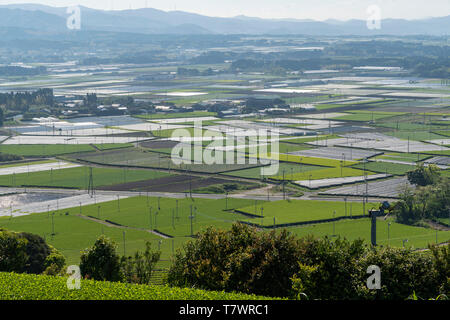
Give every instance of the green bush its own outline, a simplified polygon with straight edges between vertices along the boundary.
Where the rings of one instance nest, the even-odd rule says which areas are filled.
[[[317,239],[311,237],[301,238],[300,249],[299,264],[300,268],[299,272],[293,276],[293,289],[297,298],[300,294],[304,294],[311,299],[327,299],[335,300],[350,299],[355,296],[354,279],[354,275],[357,268],[358,262],[365,253],[366,246],[362,240],[356,240],[352,242],[345,239],[338,238],[334,240],[329,238]]]
[[[432,164],[427,167],[424,166],[424,164],[419,164],[415,170],[407,172],[407,176],[410,183],[419,186],[425,186],[429,185],[436,184],[440,178],[440,170],[437,166]]]
[[[51,250],[43,238],[37,235],[29,233],[24,232],[19,234],[19,237],[23,238],[27,240],[26,248],[26,252],[28,257],[26,265],[22,271],[23,273],[40,274],[46,269],[45,263],[46,259],[50,254]]]
[[[437,272],[438,282],[441,284],[439,289],[440,293],[450,297],[450,245],[440,247],[435,245],[429,247],[433,256],[434,268]]]
[[[0,271],[7,272],[22,272],[26,265],[28,259],[27,250],[27,240],[23,238],[19,237],[18,233],[15,233],[0,229]]]
[[[103,281],[120,281],[122,277],[120,265],[120,258],[116,251],[116,244],[111,240],[102,235],[97,239],[92,248],[89,248],[82,252],[80,266],[80,270],[83,277],[85,278]]]
[[[349,242],[345,240],[338,239],[334,241],[327,239],[320,239],[304,238],[301,245],[303,249],[299,263],[300,269],[292,278],[293,282],[294,297],[300,299],[349,300],[404,300],[409,298],[413,293],[423,299],[432,299],[440,295],[444,296],[449,294],[450,264],[449,245],[442,247],[431,247],[431,252],[415,252],[410,249],[405,249],[386,247],[367,247],[360,241]],[[381,271],[381,290],[371,290],[367,289],[368,267],[373,265],[378,266]]]
[[[341,300],[404,300],[414,293],[425,299],[435,298],[440,295],[448,295],[450,252],[449,247],[433,248],[426,252],[416,252],[409,249],[385,247],[373,247],[365,244],[363,240],[350,241],[339,238],[323,238],[317,239],[310,236],[299,239],[289,235],[286,231],[270,232],[263,232],[243,224],[236,224],[228,231],[222,231],[211,228],[197,235],[197,239],[189,242],[176,255],[168,275],[169,285],[193,287],[210,290],[236,291],[271,296],[304,299]],[[371,290],[367,289],[368,267],[374,265],[381,268],[381,290]]]
[[[126,282],[140,284],[149,284],[151,279],[152,273],[156,264],[159,260],[161,255],[160,251],[156,252],[151,250],[151,243],[147,241],[146,246],[146,250],[142,253],[138,251],[133,257],[121,257],[121,268],[124,279]]]
[[[392,211],[393,215],[396,216],[398,222],[408,224],[412,224],[418,221],[427,219],[436,220],[436,218],[444,218],[448,217],[448,204],[450,201],[450,179],[446,177],[443,177],[435,183],[422,187],[417,187],[415,191],[407,187],[400,195],[400,200],[393,206]]]
[[[298,269],[297,263],[299,256],[298,240],[291,236],[285,231],[278,233],[273,232],[269,233],[262,232],[243,224],[234,224],[230,231],[222,231],[211,228],[200,234],[196,240],[188,242],[181,251],[177,253],[168,275],[168,283],[175,286],[187,286],[210,290],[237,291],[269,296],[286,297],[290,295],[292,283],[291,278]]]
[[[428,254],[414,252],[409,249],[387,247],[383,248],[371,249],[358,263],[355,273],[356,285],[357,283],[355,298],[373,300],[405,300],[414,292],[419,296],[425,298],[432,298],[438,296],[440,283],[434,265],[432,256]],[[366,273],[367,268],[372,265],[377,265],[381,270],[381,290],[368,290],[365,282],[368,277]]]
[[[65,262],[64,256],[57,250],[51,246],[48,245],[43,238],[37,235],[23,232],[24,233],[18,233],[0,230],[0,271],[23,273],[38,274],[44,273],[51,266],[54,272],[60,272],[64,266]]]
[[[62,273],[63,272],[66,261],[64,256],[57,250],[53,247],[49,245],[50,250],[50,254],[46,257],[44,264],[45,272],[44,270],[43,274],[50,275],[57,275]]]

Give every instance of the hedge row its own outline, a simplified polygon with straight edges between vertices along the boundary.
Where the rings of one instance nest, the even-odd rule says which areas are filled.
[[[177,288],[162,286],[133,285],[122,283],[103,282],[90,280],[81,280],[81,286],[80,290],[69,290],[67,287],[67,278],[61,277],[8,273],[0,273],[0,300],[268,300],[268,298],[252,295],[248,295],[235,293],[217,292],[213,292],[195,289]]]

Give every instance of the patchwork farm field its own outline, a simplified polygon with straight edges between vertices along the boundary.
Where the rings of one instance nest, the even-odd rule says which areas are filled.
[[[415,248],[425,248],[430,244],[435,244],[437,235],[437,243],[444,243],[450,241],[450,231],[438,231],[430,229],[405,225],[394,222],[389,219],[384,221],[382,218],[377,220],[377,244],[385,246],[389,245],[396,247],[403,247],[403,241],[406,247]],[[350,240],[362,239],[369,243],[371,238],[371,221],[367,217],[366,219],[350,220],[343,220],[341,221],[296,227],[287,228],[291,233],[301,237],[311,235],[318,237],[331,237],[334,235],[346,238]],[[388,226],[389,222],[392,225]]]
[[[294,172],[290,170],[286,170],[284,179],[293,181],[300,180],[315,180],[329,178],[351,177],[364,175],[364,171],[357,168],[349,167],[358,164],[358,162],[346,160],[347,161],[332,159],[320,158],[287,154],[260,154],[259,157],[263,159],[279,160],[283,163],[296,164],[301,166],[296,168],[301,168],[306,165],[306,167],[311,166],[320,167],[315,170],[298,170]],[[270,177],[271,179],[278,180],[283,180],[282,169],[278,175]],[[374,174],[367,169],[367,174]],[[257,156],[250,155],[250,157],[255,157]]]
[[[90,145],[69,145],[71,144],[51,145],[43,144],[41,145],[0,145],[0,152],[3,153],[21,156],[33,157],[44,157],[75,153],[82,152],[92,152],[96,150]]]
[[[211,186],[223,185],[232,183],[238,186],[245,187],[248,183],[237,181],[227,180],[214,177],[201,177],[183,174],[179,174],[158,178],[118,184],[102,187],[103,190],[120,191],[158,192],[186,193],[191,191],[195,193],[199,190],[202,190]]]
[[[228,230],[232,224],[239,221],[257,226],[264,232],[285,228],[294,235],[325,237],[340,236],[352,240],[360,238],[370,242],[370,222],[367,211],[380,203],[342,200],[352,195],[361,198],[365,191],[364,174],[379,180],[368,182],[368,195],[381,198],[396,198],[403,187],[408,184],[405,174],[415,168],[415,164],[429,160],[434,156],[448,156],[450,152],[436,140],[446,141],[448,125],[439,114],[420,116],[403,107],[397,98],[382,99],[363,96],[388,91],[381,86],[358,88],[360,80],[338,80],[344,83],[324,85],[315,93],[302,94],[277,92],[275,98],[298,103],[314,103],[316,110],[286,115],[255,114],[246,118],[223,116],[214,112],[160,113],[130,117],[96,117],[78,120],[99,124],[93,132],[110,132],[106,137],[73,136],[72,144],[63,143],[65,138],[23,133],[11,140],[4,134],[6,144],[0,144],[0,153],[41,159],[37,162],[9,163],[0,167],[5,174],[0,176],[0,186],[11,187],[23,186],[86,189],[89,183],[89,165],[93,167],[93,184],[111,198],[90,198],[76,207],[39,213],[0,218],[0,228],[37,233],[66,256],[68,264],[78,264],[81,251],[91,246],[102,233],[115,241],[120,254],[131,254],[144,248],[147,241],[163,253],[157,269],[167,269],[175,252],[195,235],[209,227]],[[203,119],[204,129],[210,129],[228,138],[245,137],[232,147],[223,146],[224,160],[230,154],[245,160],[245,164],[174,164],[170,155],[179,142],[169,140],[176,129],[185,129],[193,137],[194,120]],[[400,247],[424,248],[430,243],[449,241],[450,232],[398,224],[391,218],[377,221],[378,244]],[[142,97],[173,101],[176,105],[252,94],[259,88],[228,88],[226,92],[213,91],[205,83],[198,87],[186,89],[174,88],[157,90]],[[287,181],[289,192],[307,189],[313,195],[336,196],[336,201],[305,200],[264,201],[266,192],[278,194],[281,180]],[[245,135],[257,129],[281,130],[278,153],[269,146],[258,150],[253,147],[267,145],[266,141],[255,142]],[[57,156],[69,163],[83,163],[78,167],[28,172],[28,167],[39,166],[44,169],[56,165],[56,160],[46,160]],[[270,176],[264,174],[263,164],[254,162],[257,154],[266,160],[280,160],[279,172]],[[235,195],[231,191],[225,200],[223,195],[201,195],[202,199],[189,197],[189,193],[212,193],[228,184],[237,185]],[[201,145],[201,151],[216,155],[210,146],[210,138],[189,139]],[[242,75],[244,87],[256,79],[276,81],[264,75]],[[136,191],[136,197],[111,199],[122,191]],[[170,198],[146,196],[150,192],[170,193]],[[426,107],[426,102],[408,102],[417,107]],[[335,87],[340,87],[345,93],[334,96]],[[192,79],[186,79],[182,86],[189,86]],[[7,144],[22,141],[35,144]],[[366,158],[373,160],[364,165],[361,161]],[[195,78],[194,84],[205,82]],[[387,178],[384,174],[400,176]],[[197,92],[207,94],[191,96]],[[442,175],[449,176],[448,169]],[[255,180],[253,184],[244,179]]]
[[[251,215],[260,216],[256,219],[246,220],[249,222],[264,226],[273,226],[298,223],[332,219],[337,218],[367,215],[363,210],[363,208],[369,209],[377,204],[373,203],[369,203],[364,206],[362,202],[350,202],[346,203],[342,201],[340,202],[323,201],[301,200],[285,200],[281,201],[255,203],[251,206],[240,208],[236,211]]]
[[[41,236],[50,244],[62,252],[66,258],[68,263],[74,263],[78,265],[81,251],[93,245],[96,239],[102,234],[114,240],[118,245],[118,252],[131,254],[138,250],[145,248],[145,241],[151,241],[156,244],[160,237],[145,231],[135,230],[130,229],[124,230],[117,228],[108,227],[99,223],[78,217],[79,212],[75,208],[71,210],[65,210],[57,211],[53,216],[53,210],[50,214],[44,213],[32,214],[32,215],[14,218],[0,217],[0,226],[9,230],[21,232],[30,232]],[[125,232],[125,248],[123,244],[123,231]],[[52,227],[52,216],[53,218],[54,227]],[[69,212],[68,216],[65,212]],[[52,236],[53,230],[55,234]]]
[[[430,158],[431,158],[431,156],[423,155],[419,153],[415,154],[411,153],[386,153],[386,154],[379,156],[375,157],[375,159],[380,159],[397,161],[410,162],[418,162],[426,160]]]
[[[284,178],[286,180],[296,181],[305,180],[315,180],[331,178],[353,177],[364,176],[364,171],[362,170],[349,167],[337,167],[335,168],[325,168],[318,170],[302,172],[299,172],[292,174],[287,173]],[[271,177],[271,179],[278,180],[284,180],[282,175],[277,176]],[[365,171],[368,175],[372,175],[373,173],[369,171]]]
[[[11,187],[30,186],[39,187],[59,187],[64,188],[85,189],[89,187],[89,167],[77,167],[67,169],[53,170],[25,173],[4,175],[0,176],[0,185]],[[109,168],[93,168],[93,184],[95,188],[117,184],[137,181],[154,179],[168,176],[171,174],[149,170],[137,170]]]
[[[245,164],[226,164],[227,153],[224,153],[224,164],[213,164],[209,165],[205,164],[175,164],[170,153],[172,149],[166,148],[159,149],[157,148],[152,148],[158,151],[154,152],[133,148],[124,150],[116,150],[83,154],[76,154],[71,156],[72,159],[90,162],[97,164],[101,164],[112,165],[120,167],[145,167],[158,169],[175,170],[189,172],[189,171],[201,173],[218,173],[254,167],[261,166],[257,164],[250,164],[247,160]],[[180,161],[184,159],[192,160],[183,154],[183,158],[178,158]],[[237,153],[232,151],[232,156],[237,160]],[[151,142],[151,146],[159,146],[155,143]],[[166,143],[158,145],[165,147]],[[162,152],[167,150],[169,154]],[[192,151],[192,158],[194,154]],[[241,155],[245,158],[244,154]]]
[[[183,198],[179,199],[147,197],[143,196],[123,199],[97,204],[47,212],[11,218],[7,217],[0,217],[0,226],[9,230],[35,233],[43,237],[51,244],[64,253],[70,263],[79,263],[80,251],[92,245],[97,237],[103,234],[114,240],[118,246],[118,252],[131,254],[135,251],[144,249],[146,240],[152,242],[153,248],[159,248],[163,252],[162,259],[162,264],[168,261],[173,253],[191,236],[191,205],[192,207],[192,229],[193,235],[209,226],[214,226],[218,228],[229,228],[233,222],[246,218],[231,211],[236,208],[250,205],[253,201],[241,199],[216,200]],[[151,230],[157,230],[170,237],[162,237],[152,233]]]
[[[386,162],[375,162],[371,161],[365,164],[366,165],[362,164],[354,165],[353,167],[361,170],[362,169],[366,168],[366,170],[379,173],[384,173],[396,175],[405,175],[407,172],[415,169],[415,165],[410,165],[398,163]]]
[[[201,112],[195,112],[168,114],[160,114],[140,115],[136,116],[137,118],[154,121],[156,120],[167,119],[189,118],[198,117],[213,117],[217,116],[217,113],[213,112],[205,112],[199,111]]]
[[[406,113],[397,113],[393,112],[389,113],[388,112],[384,113],[380,112],[360,111],[353,111],[347,115],[342,116],[334,118],[334,120],[346,121],[367,122],[382,120],[405,114]]]
[[[319,166],[306,165],[302,164],[288,163],[280,163],[278,172],[275,176],[282,175],[284,170],[286,179],[294,180],[294,176],[299,173],[308,172],[312,172],[318,170],[324,170],[324,168]],[[255,168],[239,170],[224,173],[224,175],[251,179],[272,178],[274,177],[274,175],[265,175],[264,171],[264,167]]]
[[[325,221],[334,218],[353,217],[363,215],[363,204],[359,202],[336,202],[299,200],[268,202],[232,198],[217,200],[183,198],[175,199],[140,196],[96,204],[17,217],[0,217],[0,228],[5,228],[9,230],[35,233],[41,236],[65,255],[69,263],[79,263],[80,252],[94,243],[97,237],[103,234],[115,241],[121,254],[131,254],[136,251],[144,249],[147,241],[152,242],[152,248],[162,250],[162,257],[157,266],[166,269],[172,256],[191,236],[211,226],[221,229],[228,229],[235,221],[243,221],[270,228],[284,224],[309,223],[322,220],[324,222],[298,227],[288,227],[289,231],[300,236],[311,235],[320,236],[333,235],[333,224]],[[402,239],[409,239],[408,245],[419,248],[435,241],[436,232],[433,230],[392,223],[390,233],[391,245],[402,246]],[[335,222],[335,234],[350,239],[362,238],[368,240],[370,236],[370,221],[364,218],[356,220],[341,220]],[[380,220],[378,224],[379,244],[387,244],[386,221]],[[446,241],[450,236],[450,232],[438,231],[438,241]],[[365,208],[377,205],[369,202]],[[164,235],[152,233],[153,229]]]
[[[386,132],[386,134],[397,138],[406,140],[410,139],[411,140],[422,141],[438,139],[445,139],[445,137],[434,133],[429,129],[428,130],[422,131],[419,130],[415,131],[414,130],[408,131],[402,131]]]
[[[265,159],[278,160],[284,162],[289,162],[301,164],[328,167],[340,167],[341,165],[348,166],[354,165],[358,163],[357,161],[353,161],[347,160],[344,162],[341,160],[312,157],[295,155],[285,154],[270,153],[268,154],[259,154],[259,158]],[[250,155],[250,157],[257,157],[254,155]]]

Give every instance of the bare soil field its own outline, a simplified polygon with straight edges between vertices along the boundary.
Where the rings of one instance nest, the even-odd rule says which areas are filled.
[[[147,180],[104,187],[102,188],[103,190],[118,191],[127,191],[160,192],[188,192],[192,187],[192,190],[209,186],[227,183],[232,183],[247,184],[245,183],[216,178],[204,178],[195,176],[183,175],[176,175],[173,176],[150,180]]]
[[[145,148],[154,149],[161,149],[172,148],[176,146],[179,142],[167,140],[157,140],[155,141],[151,141],[140,143],[140,146]]]

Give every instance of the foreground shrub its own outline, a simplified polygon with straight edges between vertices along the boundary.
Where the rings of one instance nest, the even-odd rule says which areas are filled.
[[[413,293],[423,299],[433,299],[438,296],[447,296],[449,280],[449,246],[439,247],[432,247],[432,252],[415,252],[409,249],[382,247],[373,248],[364,246],[360,241],[350,242],[339,239],[335,241],[310,239],[303,241],[302,248],[306,250],[302,253],[299,272],[293,277],[293,287],[297,299],[320,299],[343,300],[351,299],[364,300],[404,300],[409,298]],[[381,290],[368,290],[367,285],[367,268],[373,265],[378,266],[381,271]]]
[[[210,228],[203,233],[199,234],[197,239],[186,244],[183,251],[178,252],[168,274],[168,283],[175,286],[187,286],[210,290],[216,290],[237,291],[269,296],[285,297],[291,295],[292,275],[298,270],[299,248],[297,239],[284,231],[277,233],[258,232],[256,229],[243,224],[234,224],[230,231],[220,231]]]
[[[300,240],[300,254],[298,263],[300,268],[298,273],[293,276],[293,287],[296,297],[300,298],[302,293],[310,299],[327,299],[336,300],[349,299],[355,297],[354,276],[360,259],[364,254],[366,250],[366,246],[362,240],[358,240],[351,242],[345,239],[338,238],[334,240],[329,238],[317,239],[311,237],[307,237]]]
[[[65,271],[65,263],[66,261],[64,256],[57,250],[54,247],[50,246],[50,253],[46,258],[44,264],[45,270],[42,274],[51,275],[58,275]]]
[[[419,296],[423,298],[432,298],[438,296],[440,283],[433,259],[432,254],[414,252],[409,249],[385,247],[368,250],[370,251],[358,262],[355,274],[356,275],[357,292],[355,296],[362,299],[401,300],[405,300],[414,292]],[[381,290],[368,290],[365,284],[368,275],[366,274],[367,268],[371,265],[375,265],[381,268]]]
[[[146,250],[143,252],[136,252],[134,256],[130,257],[121,257],[121,268],[124,279],[126,282],[140,284],[149,284],[151,280],[152,273],[156,264],[159,260],[161,255],[161,251],[151,251],[151,243],[147,241],[146,246]]]
[[[152,251],[150,242],[146,242],[146,250],[143,252],[137,251],[134,256],[124,257],[120,257],[116,251],[117,245],[111,240],[102,235],[96,241],[93,246],[82,253],[80,267],[81,274],[84,278],[102,281],[121,282],[126,282],[138,284],[149,284],[151,279],[152,273],[156,264],[160,258],[161,252],[157,251]]]
[[[46,258],[50,255],[51,251],[49,246],[42,237],[34,234],[24,232],[19,234],[20,237],[27,240],[26,248],[26,252],[28,257],[26,265],[22,271],[25,273],[37,274],[41,274],[46,268],[45,262]]]
[[[438,282],[441,284],[439,290],[442,295],[450,296],[450,245],[440,246],[433,245],[429,247],[433,256],[434,268],[437,273]]]
[[[317,239],[310,236],[300,239],[290,236],[286,231],[274,232],[261,232],[254,228],[241,224],[236,224],[228,231],[219,231],[211,228],[199,234],[197,239],[186,244],[182,251],[178,252],[168,274],[169,285],[184,286],[213,290],[237,291],[262,295],[303,299],[342,300],[356,299],[361,300],[405,300],[415,292],[421,299],[434,299],[440,295],[448,296],[450,274],[450,251],[448,246],[438,248],[433,246],[429,252],[415,252],[410,249],[383,247],[372,248],[361,240],[350,241],[339,238],[327,238]],[[368,266],[377,265],[381,270],[381,290],[371,290],[367,289]]]
[[[85,278],[103,281],[120,281],[122,278],[120,267],[120,258],[116,251],[116,244],[111,240],[101,235],[96,241],[92,247],[87,249],[82,252],[80,266],[80,270],[83,277]]]
[[[14,233],[4,230],[0,230],[0,271],[13,272],[22,272],[26,266],[28,258],[27,251],[27,240],[23,238],[19,237],[18,233]]]
[[[40,274],[45,272],[50,267],[53,269],[52,273],[59,273],[63,268],[65,264],[65,258],[59,251],[47,244],[43,238],[37,235],[28,233],[19,233],[0,230],[0,271],[14,272],[21,273]]]

